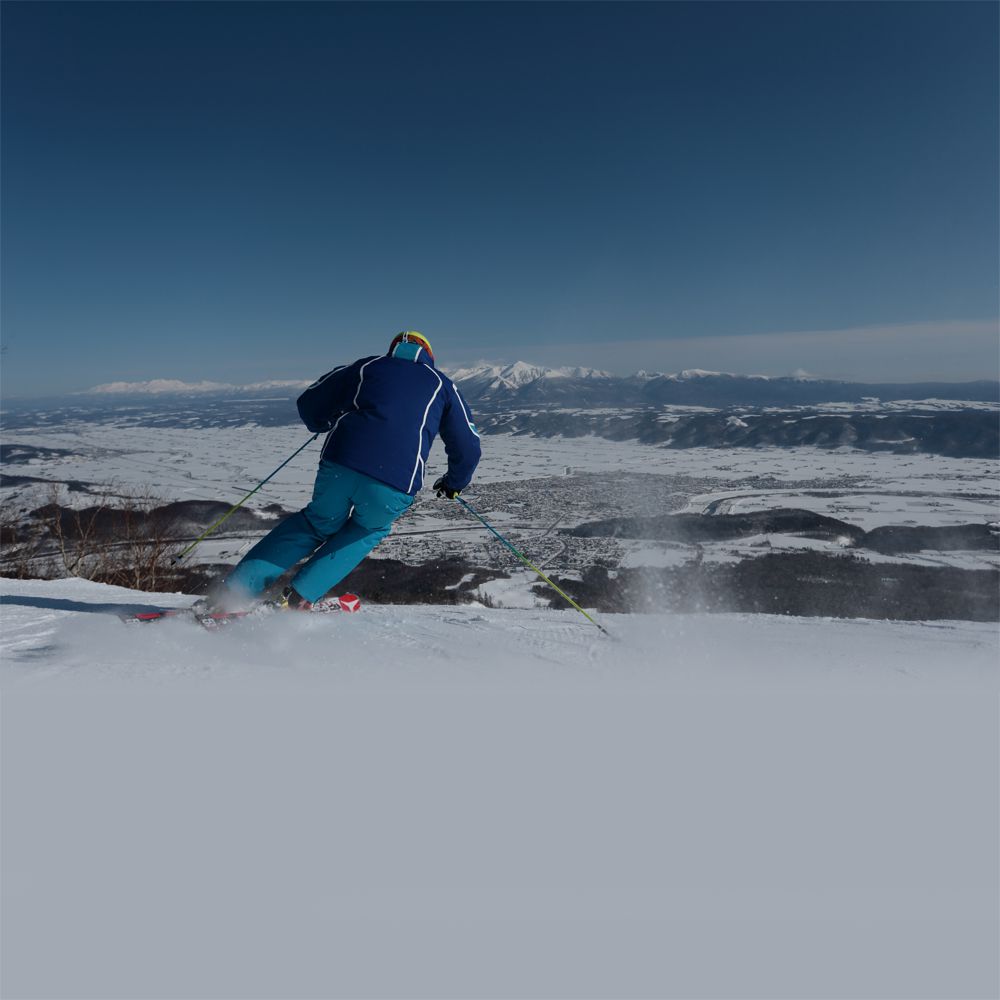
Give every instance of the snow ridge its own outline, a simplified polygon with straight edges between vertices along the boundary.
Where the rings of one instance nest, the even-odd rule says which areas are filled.
[[[471,367],[452,370],[448,372],[453,381],[461,383],[474,383],[477,387],[498,389],[503,388],[514,390],[542,379],[559,379],[574,378],[581,379],[604,378],[614,378],[613,374],[605,371],[577,366],[566,366],[555,368],[550,368],[518,361],[511,364],[493,364],[482,362]]]

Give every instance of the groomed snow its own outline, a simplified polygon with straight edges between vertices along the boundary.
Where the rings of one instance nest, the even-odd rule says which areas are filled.
[[[995,626],[967,623],[902,623],[739,616],[604,616],[611,642],[571,611],[368,606],[358,615],[272,617],[212,634],[181,620],[131,629],[114,618],[115,607],[187,603],[190,598],[140,593],[74,581],[2,581],[4,997],[344,997],[994,997],[998,994],[997,637]]]

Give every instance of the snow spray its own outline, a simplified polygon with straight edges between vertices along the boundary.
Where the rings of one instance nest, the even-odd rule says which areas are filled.
[[[559,587],[540,569],[536,566],[490,524],[467,502],[457,494],[454,498],[467,510],[474,516],[491,532],[523,563],[537,574],[573,607],[582,614],[603,633],[611,637],[610,633],[576,602]]]

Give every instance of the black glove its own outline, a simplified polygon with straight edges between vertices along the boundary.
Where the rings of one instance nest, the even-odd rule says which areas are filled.
[[[447,482],[446,476],[442,476],[434,483],[432,488],[436,491],[437,498],[445,497],[451,500],[455,499],[459,496],[461,491],[452,488]]]

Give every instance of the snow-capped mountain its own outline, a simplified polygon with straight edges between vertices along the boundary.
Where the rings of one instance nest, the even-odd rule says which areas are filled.
[[[809,405],[821,402],[860,402],[874,398],[883,400],[932,398],[991,402],[1000,399],[999,382],[871,384],[820,379],[800,373],[786,376],[755,374],[747,375],[690,368],[673,373],[640,371],[628,376],[617,376],[605,371],[577,367],[547,368],[519,362],[511,365],[481,365],[449,372],[469,401],[482,407],[497,404],[547,404],[580,408],[616,406],[625,407],[670,404],[722,407],[734,405],[768,406]]]
[[[467,368],[453,370],[448,373],[467,397],[479,399],[496,398],[508,398],[534,386],[540,388],[537,383],[560,383],[556,391],[561,391],[569,383],[578,380],[612,380],[616,377],[608,372],[582,367],[568,367],[548,368],[519,361],[512,364],[495,364],[483,363]]]
[[[741,379],[763,381],[769,381],[777,379],[791,379],[797,381],[813,381],[813,377],[801,374],[790,376],[776,376],[761,374],[740,374],[729,372],[722,372],[699,369],[685,369],[673,374],[657,373],[653,377],[662,377],[672,381],[684,382],[710,378],[727,379]],[[647,373],[641,371],[638,375],[646,375]]]
[[[786,376],[746,375],[689,369],[676,373],[628,380],[640,393],[635,403],[653,405],[666,403],[721,407],[735,405],[765,406],[806,405],[836,402],[860,403],[872,399],[883,400],[945,398],[955,400],[994,402],[1000,399],[1000,381],[982,381],[963,383],[861,383],[817,378],[799,374]]]
[[[204,380],[192,383],[174,379],[156,379],[145,381],[131,382],[119,381],[98,385],[88,390],[82,395],[131,395],[146,396],[208,394],[221,394],[268,391],[281,391],[305,388],[309,384],[309,380],[268,380],[244,385]]]
[[[196,383],[189,383],[175,379],[155,379],[146,381],[132,382],[118,381],[99,385],[86,390],[86,394],[103,395],[152,395],[225,392],[235,388],[231,384],[204,380]]]

